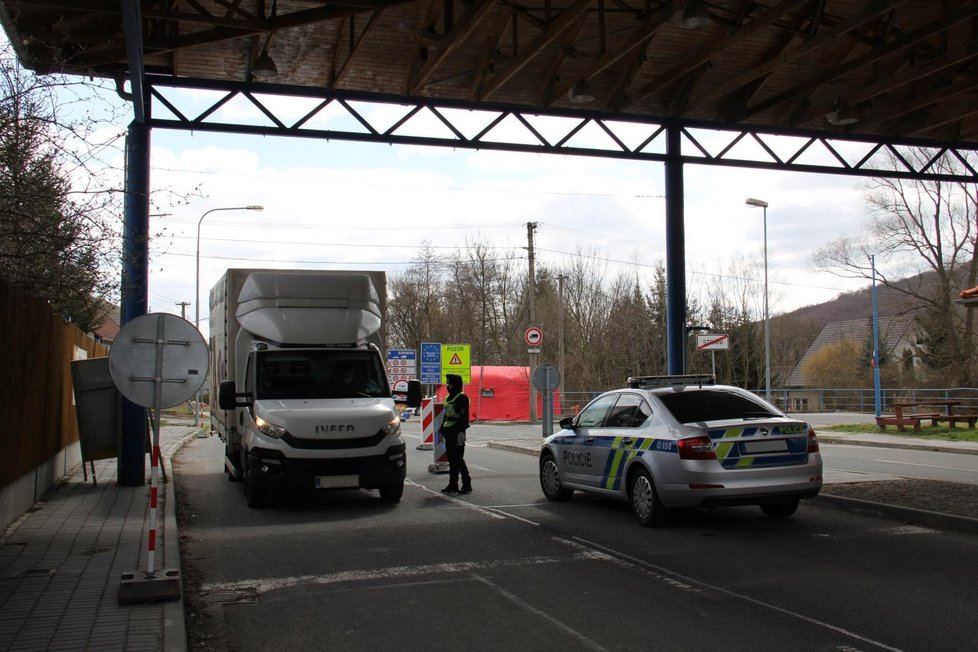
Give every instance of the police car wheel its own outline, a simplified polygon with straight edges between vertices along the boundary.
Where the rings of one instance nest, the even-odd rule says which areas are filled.
[[[796,496],[784,501],[766,503],[762,503],[760,507],[763,513],[770,518],[786,518],[795,513],[799,505],[799,498]]]
[[[629,488],[629,496],[633,511],[642,526],[653,527],[665,524],[668,520],[668,511],[662,504],[655,489],[651,476],[644,468],[639,468],[631,478]]]
[[[546,498],[552,501],[561,502],[569,500],[573,493],[572,489],[563,487],[556,462],[552,454],[545,452],[540,461],[540,482],[541,488]]]

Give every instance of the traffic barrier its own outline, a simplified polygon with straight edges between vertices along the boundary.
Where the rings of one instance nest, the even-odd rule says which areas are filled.
[[[441,428],[444,416],[444,403],[433,403],[433,415],[432,422],[433,444],[432,448],[433,452],[433,463],[428,467],[429,473],[449,473],[449,468],[447,448],[441,434]]]
[[[433,450],[434,426],[434,417],[435,403],[434,399],[422,399],[421,410],[422,432],[423,438],[421,444],[417,446],[417,450]]]

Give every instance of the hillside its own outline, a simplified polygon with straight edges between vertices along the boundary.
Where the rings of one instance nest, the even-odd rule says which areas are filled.
[[[873,311],[871,287],[866,289],[842,294],[834,300],[800,308],[788,313],[783,316],[797,319],[808,320],[817,324],[819,328],[830,322],[858,319],[868,319],[872,317]],[[878,317],[885,317],[907,314],[911,309],[906,295],[887,287],[877,286]],[[771,319],[777,320],[780,316]]]

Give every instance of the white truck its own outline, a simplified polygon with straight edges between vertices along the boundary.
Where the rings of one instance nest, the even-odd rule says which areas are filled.
[[[386,373],[383,337],[385,333],[386,279],[384,272],[371,272],[229,269],[210,293],[210,341],[211,397],[219,396],[218,409],[211,409],[211,427],[225,444],[225,471],[231,480],[243,480],[247,505],[261,507],[272,489],[378,489],[383,500],[396,503],[402,496],[406,470],[406,446]]]

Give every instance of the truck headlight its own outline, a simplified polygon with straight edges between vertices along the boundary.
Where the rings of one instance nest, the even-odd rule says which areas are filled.
[[[256,417],[255,422],[258,429],[263,435],[276,439],[280,438],[286,434],[286,429],[282,427],[273,424],[260,417]]]
[[[388,423],[384,428],[384,433],[388,436],[395,435],[400,433],[400,424],[401,424],[399,416],[394,416]]]

